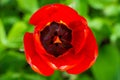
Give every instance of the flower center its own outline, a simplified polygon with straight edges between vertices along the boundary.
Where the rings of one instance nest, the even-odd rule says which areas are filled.
[[[41,42],[45,50],[50,54],[56,57],[60,56],[61,55],[67,51],[71,48],[72,48],[71,42],[72,38],[72,30],[68,29],[67,26],[61,23],[53,22],[51,22],[50,25],[46,26],[40,33],[41,36],[40,37]]]

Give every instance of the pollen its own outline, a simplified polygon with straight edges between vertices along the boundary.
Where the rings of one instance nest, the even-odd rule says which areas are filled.
[[[62,43],[59,37],[57,36],[55,36],[54,39],[54,43]]]

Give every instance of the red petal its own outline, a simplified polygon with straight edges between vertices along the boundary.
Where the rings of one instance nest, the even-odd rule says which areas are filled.
[[[68,23],[75,20],[73,19],[77,20],[75,19],[80,19],[82,21],[80,22],[86,23],[86,21],[82,16],[81,19],[78,17],[80,17],[77,13],[76,11],[69,7],[61,4],[50,4],[52,5],[48,5],[44,6],[41,8],[35,13],[33,15],[30,20],[30,23],[34,25],[37,25],[42,22],[46,20],[47,24],[50,20],[50,22],[53,21],[58,21],[58,22],[62,21],[66,23],[66,24],[70,24]]]
[[[26,33],[24,37],[24,42],[25,52],[26,58],[32,69],[40,74],[42,74],[46,76],[48,76],[52,74],[53,74],[54,70],[46,63],[48,62],[46,62],[36,53],[35,48],[33,42],[34,44],[33,39],[33,34],[31,33]]]
[[[74,21],[69,24],[69,28],[70,26],[72,28],[73,26],[72,33],[72,44],[75,52],[73,53],[77,54],[79,51],[80,53],[80,51],[83,47],[86,41],[86,39],[88,35],[89,30],[88,29],[86,24],[83,24],[80,20],[78,21]]]
[[[98,54],[98,50],[97,46],[96,41],[90,29],[89,28],[89,33],[85,44],[83,48],[79,53],[80,54],[82,54],[82,58],[83,58],[81,62],[80,60],[79,64],[76,64],[76,66],[66,71],[69,73],[74,74],[78,74],[86,70],[92,66],[96,59]]]

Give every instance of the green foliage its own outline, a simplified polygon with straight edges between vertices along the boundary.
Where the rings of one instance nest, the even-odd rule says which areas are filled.
[[[118,0],[0,0],[0,80],[120,80],[120,30],[120,1]],[[33,71],[27,63],[25,59],[24,51],[23,46],[23,38],[26,31],[32,32],[34,27],[32,27],[29,23],[29,19],[32,14],[33,13],[42,6],[47,4],[51,4],[53,3],[60,3],[65,4],[73,8],[82,16],[86,17],[89,26],[92,30],[96,38],[99,48],[99,55],[95,64],[94,64],[92,68],[81,74],[77,75],[70,75],[65,72],[55,71],[55,72],[52,76],[46,77],[38,74]]]
[[[3,49],[7,42],[5,30],[1,20],[0,21],[0,46],[1,50],[0,51]]]
[[[25,32],[27,28],[27,25],[23,22],[17,22],[17,24],[16,22],[10,30],[8,34],[8,42],[10,43],[7,43],[11,46],[9,47],[15,47],[13,48],[19,47],[23,44],[21,44],[23,41],[23,37]]]
[[[70,5],[70,6],[76,10],[80,15],[86,17],[88,13],[88,1],[86,0],[73,0]]]
[[[103,9],[107,6],[111,4],[115,4],[119,1],[117,0],[88,0],[90,5],[91,6],[96,9]]]
[[[106,45],[98,50],[101,50],[99,52],[99,56],[95,64],[92,69],[96,79],[99,80],[117,80],[117,72],[119,68],[119,53],[118,49],[114,46],[109,44],[110,45]]]
[[[17,0],[18,7],[22,10],[28,11],[31,12],[35,11],[38,7],[38,5],[37,0]]]

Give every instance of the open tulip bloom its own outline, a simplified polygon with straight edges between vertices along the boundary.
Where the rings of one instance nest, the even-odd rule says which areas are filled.
[[[96,41],[94,36],[92,32],[88,26],[86,20],[76,12],[76,11],[69,7],[61,4],[50,4],[52,5],[48,5],[44,6],[38,10],[38,11],[33,14],[29,22],[30,22],[30,24],[34,25],[34,32],[32,33],[26,32],[24,38],[24,43],[25,53],[27,61],[33,70],[38,73],[47,76],[49,76],[53,74],[55,69],[56,70],[65,71],[70,74],[78,74],[85,71],[86,70],[92,66],[96,59],[98,54],[98,50]]]

